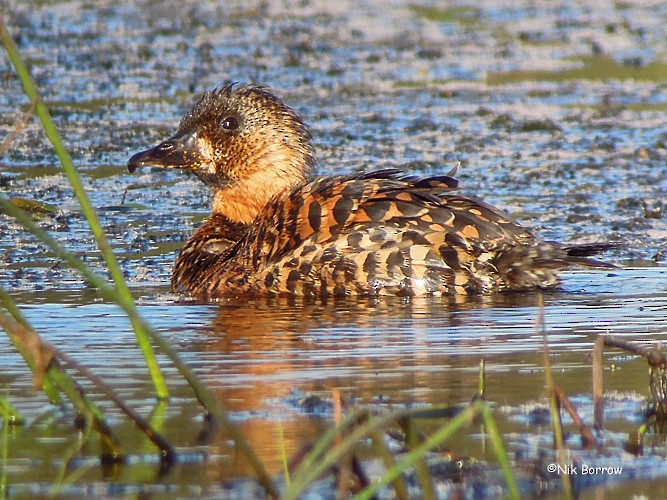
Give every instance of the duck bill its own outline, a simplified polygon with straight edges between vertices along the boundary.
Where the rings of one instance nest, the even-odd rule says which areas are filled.
[[[199,164],[201,160],[197,145],[197,132],[179,132],[174,136],[152,148],[138,153],[132,156],[128,162],[128,171],[132,173],[141,167],[156,167],[190,169],[194,168]]]

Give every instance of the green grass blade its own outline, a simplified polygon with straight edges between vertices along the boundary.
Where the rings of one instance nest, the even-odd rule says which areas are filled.
[[[277,424],[280,457],[286,486],[289,490],[291,483],[290,473],[286,448],[285,443],[284,431],[281,418],[279,418]]]
[[[483,402],[476,402],[451,420],[404,456],[393,468],[387,471],[385,475],[354,496],[354,500],[367,500],[373,498],[379,490],[392,482],[401,475],[404,470],[415,465],[419,460],[423,460],[424,454],[429,450],[441,444],[448,439],[476,414],[483,406]]]
[[[27,328],[30,328],[30,325],[27,319],[20,310],[18,306],[11,296],[6,292],[2,286],[0,286],[0,304],[7,310],[17,323],[22,325]]]
[[[478,395],[483,398],[485,397],[486,389],[485,365],[485,360],[481,358],[479,367],[478,386]]]
[[[9,429],[10,422],[6,413],[3,417],[2,430],[0,436],[0,499],[3,500],[7,497],[7,474]]]
[[[424,500],[435,500],[435,493],[431,475],[428,470],[427,465],[423,457],[417,460],[414,466]],[[409,450],[414,450],[420,443],[417,431],[414,427],[411,416],[407,416],[400,420],[399,423],[405,432],[406,440],[406,444]]]
[[[27,329],[32,329],[28,321],[21,312],[16,304],[9,294],[0,286],[0,301],[5,308],[12,316],[17,323]],[[57,405],[62,404],[62,399],[50,376],[45,376],[42,382],[42,389],[49,399],[50,402]],[[20,346],[16,344],[10,334],[10,338],[21,355],[33,373],[36,367],[32,362],[32,358],[22,351]]]
[[[160,350],[169,357],[181,374],[192,388],[201,404],[214,419],[226,428],[240,449],[246,456],[269,495],[276,497],[277,493],[263,465],[247,440],[233,424],[215,396],[200,382],[194,374],[180,358],[178,354],[163,338],[149,327],[139,315],[135,308],[128,310],[124,302],[117,303],[139,327],[143,329]],[[35,224],[32,218],[9,202],[4,197],[0,197],[0,209],[17,219],[22,226],[50,248],[53,253],[74,269],[78,270],[91,285],[97,288],[102,296],[111,301],[115,301],[115,290],[75,256],[66,250],[44,230]]]
[[[557,461],[560,466],[565,469],[567,465],[566,448],[565,450],[563,431],[559,405],[558,403],[550,360],[548,340],[544,318],[544,309],[543,296],[539,293],[538,300],[538,310],[537,323],[538,333],[541,333],[543,340],[543,360],[545,372],[545,384],[549,399],[549,408],[551,417]],[[567,498],[573,498],[572,483],[568,474],[560,474],[562,484]]]
[[[514,474],[510,466],[508,457],[502,441],[502,439],[488,406],[484,405],[481,409],[482,416],[484,421],[485,427],[490,436],[491,440],[498,462],[500,466],[509,491],[509,498],[516,499],[521,498]]]
[[[64,496],[61,492],[64,486],[71,484],[87,473],[91,468],[95,466],[92,462],[73,470],[69,477],[66,477],[69,466],[69,462],[74,455],[80,454],[90,435],[92,424],[91,419],[85,419],[83,429],[81,432],[81,437],[74,443],[66,448],[63,454],[60,458],[61,464],[57,469],[53,478],[51,486],[49,490],[48,498],[55,498],[59,496]]]
[[[299,497],[313,481],[337,464],[340,459],[348,453],[358,444],[359,440],[371,435],[376,430],[382,430],[387,425],[415,412],[419,412],[424,410],[405,410],[389,413],[372,419],[368,419],[363,423],[358,425],[348,432],[347,428],[358,421],[360,416],[369,411],[363,408],[357,411],[347,415],[339,425],[327,431],[293,473],[291,488],[283,495],[285,500],[301,498]],[[452,434],[447,434],[443,437],[435,434],[419,445],[411,452],[392,470],[392,474],[383,477],[381,487],[395,481],[405,468],[412,466],[421,459],[426,451],[438,445]],[[464,422],[473,415],[482,402],[477,402],[450,421],[444,428],[448,430],[450,425],[456,426],[451,432],[455,431],[460,426],[459,422]],[[334,447],[329,448],[337,435],[345,435],[344,439]],[[360,498],[371,498],[377,490],[373,489],[371,493]],[[376,487],[374,483],[360,493]]]
[[[168,409],[168,401],[164,400],[158,400],[156,403],[147,420],[152,428],[156,430],[157,432],[164,433],[165,429],[164,430],[165,425],[166,413]]]
[[[163,435],[150,425],[149,422],[136,412],[131,409],[127,404],[114,393],[110,386],[84,366],[80,364],[62,352],[52,347],[55,357],[72,369],[75,369],[93,383],[97,390],[106,397],[108,401],[113,402],[160,451],[162,460],[169,463],[174,461],[176,457],[176,453],[172,446],[163,436]]]
[[[361,439],[370,433],[372,429],[380,428],[407,414],[408,410],[399,412],[386,414],[371,421],[367,420],[364,424],[358,425],[346,435],[344,439],[334,447],[330,448],[336,437],[347,432],[347,428],[358,421],[359,417],[369,411],[363,408],[346,415],[338,426],[328,430],[315,444],[313,448],[299,465],[297,469],[292,473],[291,486],[285,493],[283,499],[288,500],[296,500],[314,480],[327,471],[356,446]]]
[[[6,422],[12,425],[18,425],[23,424],[24,420],[19,413],[11,404],[6,398],[0,396],[0,414],[5,421]]]
[[[391,452],[385,444],[383,440],[382,435],[377,429],[372,429],[370,433],[375,451],[379,455],[382,460],[386,470],[392,469],[396,464],[393,456]],[[401,474],[393,482],[394,491],[398,500],[408,500],[409,497],[405,483]],[[369,420],[373,419],[373,415],[369,415]]]
[[[345,431],[348,427],[356,422],[360,416],[365,415],[367,411],[366,409],[355,409],[344,417],[340,424],[326,431],[317,441],[292,474],[291,483],[291,488],[285,496],[289,498],[289,492],[295,489],[300,490],[301,486],[306,486],[309,482],[309,478],[304,476],[310,476],[310,472],[322,458],[328,451],[337,436]],[[303,485],[298,484],[302,477],[306,477],[303,480]]]
[[[49,379],[53,387],[62,391],[71,402],[79,413],[94,419],[96,429],[105,443],[114,455],[120,454],[118,444],[111,432],[110,428],[106,422],[103,414],[96,405],[85,396],[83,391],[76,383],[60,366],[56,359],[49,356],[48,348],[33,330],[13,321],[5,313],[0,313],[0,326],[5,330],[13,344],[21,354],[35,376],[44,380]]]
[[[82,390],[76,383],[67,373],[53,365],[46,372],[45,377],[50,377],[56,387],[60,389],[70,401],[78,412],[86,418],[92,418],[95,424],[94,427],[99,434],[105,448],[109,450],[109,454],[115,457],[121,456],[120,445],[113,435],[110,427],[106,421],[104,415],[98,407],[84,395]]]
[[[46,107],[41,100],[29,72],[21,59],[16,46],[4,23],[2,16],[0,16],[0,35],[8,55],[24,88],[26,94],[35,108],[35,112],[41,122],[43,129],[62,165],[65,173],[79,202],[117,289],[115,302],[123,303],[125,308],[135,312],[131,318],[140,348],[145,358],[158,398],[168,398],[168,390],[162,373],[157,362],[151,343],[145,331],[136,320],[136,308],[130,291],[126,283],[122,272],[85,190],[82,185],[80,177],[65,147]]]

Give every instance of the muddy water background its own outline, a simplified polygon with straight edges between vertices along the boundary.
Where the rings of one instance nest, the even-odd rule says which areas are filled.
[[[535,457],[549,434],[529,418],[543,387],[541,339],[535,329],[537,298],[530,294],[474,299],[452,304],[437,300],[336,301],[324,304],[278,301],[209,305],[176,303],[167,286],[177,249],[208,212],[209,195],[195,179],[179,172],[144,170],[129,176],[124,166],[129,156],[169,135],[198,93],[231,80],[269,85],[312,124],[321,175],[395,166],[421,175],[446,171],[458,163],[463,192],[503,208],[547,239],[571,242],[618,241],[622,246],[606,257],[622,267],[614,272],[581,270],[565,273],[563,291],[545,296],[545,314],[557,380],[590,418],[590,351],[596,333],[618,334],[634,340],[659,342],[665,338],[667,301],[665,199],[667,167],[667,44],[664,30],[667,8],[662,2],[481,2],[344,2],[45,2],[7,1],[0,8],[72,154],[147,320],[162,332],[229,407],[273,472],[279,471],[277,422],[281,420],[289,453],[330,425],[330,392],[336,387],[353,400],[388,405],[467,402],[476,389],[478,361],[487,360],[487,397],[504,411],[501,426],[516,457]],[[159,479],[148,447],[118,415],[120,433],[134,438],[137,465],[108,471],[96,466],[94,446],[83,450],[80,467],[91,467],[68,493],[153,491],[187,495],[220,493],[220,479],[246,470],[224,438],[205,448],[195,446],[199,413],[175,372],[166,367],[175,395],[167,408],[154,410],[149,381],[125,318],[4,216],[0,221],[0,279],[44,337],[106,379],[140,411],[163,421],[164,434],[183,449],[208,452],[213,458],[204,463],[184,464]],[[32,121],[0,159],[0,187],[3,193],[54,205],[58,212],[44,215],[40,223],[91,265],[101,270],[99,255],[57,161],[37,124]],[[16,493],[42,491],[52,482],[65,448],[77,442],[68,420],[33,391],[24,366],[6,340],[1,340],[1,382],[32,427],[12,430],[9,479]],[[605,446],[630,471],[622,479],[667,477],[665,444],[658,435],[639,462],[621,452],[622,441],[637,424],[646,392],[647,372],[643,361],[609,352],[606,356],[610,421]],[[28,106],[7,59],[0,57],[0,132],[9,134]],[[456,455],[493,459],[484,443],[467,437],[451,443]],[[643,492],[649,485],[630,483],[628,492]]]

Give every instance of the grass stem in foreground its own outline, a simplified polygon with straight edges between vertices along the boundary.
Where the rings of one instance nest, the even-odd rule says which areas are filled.
[[[117,290],[113,301],[123,305],[126,311],[132,311],[132,316],[128,313],[137,337],[137,341],[144,355],[158,398],[168,398],[168,389],[151,344],[145,330],[137,319],[136,307],[117,260],[96,215],[95,211],[82,184],[77,170],[72,161],[70,156],[63,143],[48,110],[41,100],[28,70],[20,57],[15,43],[7,29],[2,16],[0,14],[0,37],[26,93],[56,154],[60,160],[64,171],[80,204],[102,255],[106,263]]]
[[[557,396],[551,367],[548,340],[545,326],[544,315],[544,304],[541,292],[538,296],[538,308],[537,325],[538,333],[542,333],[543,343],[543,361],[545,373],[545,384],[547,391],[554,438],[554,447],[556,451],[556,456],[558,464],[563,470],[567,468],[567,458],[566,454],[567,450],[564,444],[563,430],[559,402]],[[567,498],[573,498],[572,485],[569,474],[560,474],[563,487]]]
[[[27,329],[32,330],[31,325],[22,313],[10,295],[0,285],[0,302],[11,315],[16,323]],[[41,388],[48,397],[50,402],[57,405],[62,403],[61,397],[50,376],[46,376],[43,380]],[[31,370],[35,372],[35,366],[31,365],[31,357],[26,357],[25,353],[21,352],[21,348],[15,342],[15,346],[19,351]],[[10,340],[14,341],[10,334]],[[0,203],[3,201],[0,198]]]
[[[519,499],[521,498],[514,474],[510,466],[507,454],[503,444],[502,439],[488,406],[484,405],[480,408],[486,430],[489,433],[496,457],[503,473],[503,476],[508,487],[509,492],[508,497],[514,499]]]
[[[263,465],[247,440],[237,428],[233,425],[226,412],[212,393],[199,380],[181,359],[177,352],[158,334],[146,324],[135,309],[127,310],[124,303],[119,303],[129,316],[133,313],[137,322],[151,339],[171,360],[193,390],[198,400],[215,421],[225,427],[241,450],[245,455],[258,476],[260,481],[270,496],[276,497],[277,493],[270,478]],[[109,300],[114,301],[115,290],[75,256],[66,250],[54,239],[34,222],[32,218],[0,195],[0,209],[17,219],[22,226],[50,248],[56,256],[66,262],[72,268],[78,270],[91,285],[97,288],[102,296]]]
[[[5,419],[11,425],[19,425],[24,423],[23,419],[19,413],[11,404],[8,400],[3,397],[0,397],[0,416]]]
[[[604,335],[598,335],[594,344],[593,357],[593,364],[592,387],[594,407],[594,429],[600,433],[604,427],[604,402],[603,398],[604,390],[603,359],[604,339]]]
[[[2,429],[0,433],[0,499],[3,500],[7,497],[7,471],[8,453],[9,427],[10,421],[6,413],[3,416]]]
[[[287,453],[283,427],[282,422],[282,418],[278,418],[277,425],[278,435],[280,456],[285,480],[286,487],[289,488],[291,484],[291,481]]]
[[[392,482],[401,475],[404,470],[416,464],[419,460],[423,460],[424,454],[429,450],[439,445],[448,439],[476,414],[484,404],[480,402],[476,402],[451,420],[404,456],[394,467],[386,472],[384,476],[370,485],[355,496],[355,500],[368,500],[374,497],[378,493],[380,489]]]

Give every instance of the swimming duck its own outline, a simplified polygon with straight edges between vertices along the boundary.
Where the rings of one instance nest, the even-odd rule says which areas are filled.
[[[560,284],[556,271],[574,264],[597,266],[607,265],[587,257],[606,249],[605,244],[566,246],[541,240],[498,208],[456,193],[458,182],[450,174],[419,178],[391,168],[363,174],[332,176],[309,181],[316,160],[309,129],[300,116],[265,87],[228,85],[205,93],[182,120],[175,135],[151,149],[133,155],[127,164],[130,173],[143,166],[175,168],[191,171],[213,191],[212,213],[177,256],[171,283],[175,291],[204,301],[238,295],[253,296],[294,295],[312,296],[383,295],[401,296],[469,294],[552,288]]]

